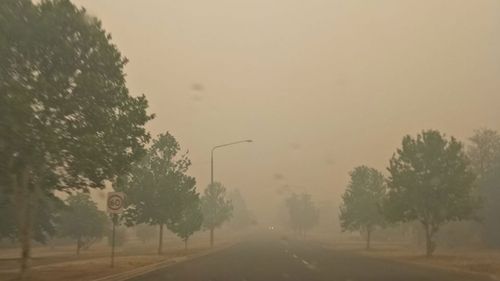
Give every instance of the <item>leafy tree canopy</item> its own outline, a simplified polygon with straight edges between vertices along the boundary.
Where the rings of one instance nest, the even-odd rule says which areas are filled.
[[[153,227],[149,225],[145,224],[141,224],[134,227],[137,238],[141,240],[144,244],[145,243],[150,239],[156,239],[157,235],[156,229]]]
[[[127,195],[127,200],[128,206],[126,210],[125,217],[129,225],[143,223],[155,225],[175,223],[181,216],[183,208],[198,198],[195,188],[196,183],[195,178],[187,175],[186,173],[191,163],[186,154],[179,156],[180,146],[176,140],[169,132],[158,136],[153,142],[152,146],[148,150],[147,155],[133,167],[131,173],[119,180],[117,190],[124,191]]]
[[[195,178],[187,175],[186,173],[191,163],[186,154],[178,156],[180,146],[176,140],[169,132],[158,136],[154,141],[143,160],[136,164],[128,175],[121,177],[118,181],[117,190],[124,191],[127,195],[128,206],[124,215],[128,225],[141,224],[158,225],[160,228],[158,252],[161,254],[162,250],[163,232],[163,226],[170,227],[179,223],[183,218],[183,213],[194,201],[198,200],[198,195],[196,191],[196,183]]]
[[[142,144],[149,139],[143,125],[153,117],[146,114],[147,102],[144,96],[132,97],[127,90],[123,68],[127,61],[111,41],[111,36],[104,31],[99,20],[88,15],[84,9],[79,9],[68,0],[42,1],[36,4],[26,0],[7,0],[0,3],[0,93],[0,150],[9,173],[15,173],[23,169],[32,169],[32,181],[37,181],[41,187],[46,183],[49,187],[74,188],[103,187],[103,181],[126,171],[131,163],[143,154]]]
[[[385,220],[381,211],[381,206],[386,194],[386,188],[385,179],[381,172],[375,169],[364,166],[360,166],[355,168],[350,174],[351,179],[345,192],[342,197],[343,203],[340,208],[340,219],[342,229],[351,231],[363,229],[371,231],[372,227],[384,225]]]
[[[290,224],[292,228],[299,233],[303,235],[305,234],[305,232],[315,226],[319,218],[317,209],[314,203],[311,198],[311,194],[300,194],[300,195],[293,193],[286,201],[290,218]]]
[[[471,144],[469,145],[467,153],[471,161],[471,164],[474,170],[479,177],[485,176],[493,167],[497,159],[500,158],[500,135],[496,131],[489,129],[481,129],[475,131],[473,136],[469,138]]]
[[[226,221],[230,219],[232,215],[233,206],[231,201],[226,198],[226,189],[220,182],[215,182],[209,185],[204,191],[204,194],[201,200],[201,206],[204,219],[203,222],[203,226],[207,229],[212,230],[219,227]]]
[[[0,0],[0,160],[0,187],[2,193],[7,194],[8,206],[14,205],[22,250],[21,272],[26,272],[30,255],[30,241],[35,233],[31,227],[41,223],[33,221],[44,210],[39,203],[43,195],[59,190],[102,188],[105,180],[109,180],[128,171],[130,165],[144,154],[143,144],[150,139],[143,125],[154,116],[146,114],[147,102],[144,96],[132,97],[125,84],[124,66],[127,61],[111,41],[111,36],[103,30],[101,21],[87,14],[84,8],[78,8],[68,0],[47,0],[41,1],[19,0]]]
[[[500,206],[500,156],[491,165],[488,173],[483,176],[479,184],[481,193],[483,200],[483,207],[481,211],[481,220],[483,225],[482,234],[484,241],[488,246],[500,248],[500,226],[499,222]]]
[[[59,220],[58,214],[62,208],[64,210],[64,202],[49,192],[45,192],[39,196],[31,199],[32,200],[37,200],[36,205],[37,207],[34,213],[35,218],[33,222],[33,232],[32,239],[40,243],[46,243],[49,238],[56,234],[57,230],[57,224]],[[18,239],[19,233],[18,224],[16,220],[17,212],[16,214],[15,204],[12,203],[8,194],[2,193],[0,191],[0,239],[5,238],[14,241]]]
[[[60,217],[58,230],[60,236],[74,238],[77,242],[77,252],[78,254],[81,248],[88,248],[90,245],[99,240],[104,236],[108,227],[109,223],[106,213],[98,209],[96,204],[87,193],[78,193],[68,197],[66,201],[68,207],[61,213]]]
[[[254,218],[252,214],[248,208],[245,200],[241,193],[238,189],[233,189],[228,194],[228,199],[232,202],[233,208],[232,216],[229,222],[230,226],[235,229],[242,229],[256,223]]]
[[[390,176],[388,182],[389,193],[386,203],[386,216],[393,221],[411,221],[416,220],[422,223],[426,231],[427,247],[427,254],[431,255],[435,248],[432,238],[442,224],[447,222],[474,218],[474,213],[478,206],[478,200],[472,194],[472,188],[475,177],[469,166],[469,161],[464,152],[463,145],[454,138],[447,138],[439,132],[434,130],[424,131],[415,138],[409,136],[403,137],[402,146],[391,159],[389,167]]]
[[[191,235],[200,230],[202,226],[203,220],[203,216],[201,210],[200,200],[197,197],[197,200],[194,200],[183,209],[181,213],[180,219],[173,223],[168,226],[169,229],[180,237],[187,245],[187,241]]]
[[[468,155],[471,160],[471,164],[474,170],[479,175],[476,183],[478,188],[478,192],[482,199],[483,203],[482,207],[479,213],[481,218],[482,228],[475,228],[480,234],[487,245],[493,247],[500,247],[500,227],[498,223],[498,219],[500,212],[500,206],[498,203],[500,200],[500,135],[496,131],[489,129],[481,129],[475,131],[473,136],[469,139],[471,143],[468,148]]]

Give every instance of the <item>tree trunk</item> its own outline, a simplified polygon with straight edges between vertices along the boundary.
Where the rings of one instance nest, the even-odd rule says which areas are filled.
[[[434,233],[430,226],[428,224],[424,224],[425,233],[426,237],[426,257],[431,257],[434,251],[436,246],[432,239]]]
[[[188,249],[188,239],[184,239],[184,245],[185,247],[184,248],[186,253]]]
[[[163,238],[163,223],[160,224],[159,236],[159,240],[158,255],[161,255],[162,254]]]
[[[79,236],[77,239],[76,255],[78,256],[80,254],[81,244],[81,239]]]
[[[33,197],[29,189],[30,175],[29,177],[30,172],[28,168],[24,168],[20,175],[20,180],[16,176],[13,185],[15,187],[17,215],[17,220],[19,232],[19,240],[21,244],[20,279],[26,279],[28,272],[31,253],[31,240],[32,234],[33,212],[32,208],[33,206]]]
[[[366,246],[366,250],[370,250],[371,236],[372,228],[371,226],[367,226],[366,230],[367,232]]]
[[[214,228],[211,228],[210,231],[210,247],[213,247],[214,243]]]

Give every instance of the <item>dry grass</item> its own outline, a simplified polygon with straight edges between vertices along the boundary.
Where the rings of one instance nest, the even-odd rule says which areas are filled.
[[[478,249],[471,249],[449,250],[438,248],[437,252],[430,258],[426,257],[422,249],[416,248],[404,243],[372,243],[372,249],[368,251],[364,250],[365,243],[361,241],[341,241],[331,242],[326,243],[333,249],[349,251],[372,257],[381,258],[385,258],[398,261],[412,263],[427,266],[485,274],[499,278],[500,276],[500,250]]]
[[[156,240],[144,244],[138,241],[129,241],[122,247],[117,248],[114,269],[110,265],[110,247],[103,242],[98,244],[76,256],[74,246],[70,245],[53,247],[47,246],[38,246],[33,248],[33,257],[31,261],[31,272],[28,280],[35,281],[65,281],[69,280],[80,281],[86,281],[134,269],[140,267],[164,261],[192,255],[210,249],[205,235],[197,235],[189,244],[189,250],[185,252],[183,243],[174,237],[164,239],[164,254],[158,256]],[[18,275],[18,264],[19,248],[0,249],[0,280],[16,280]],[[217,245],[223,246],[233,239],[227,238],[220,238]]]

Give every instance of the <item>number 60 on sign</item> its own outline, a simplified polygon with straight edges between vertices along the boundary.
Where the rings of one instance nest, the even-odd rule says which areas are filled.
[[[125,194],[121,192],[109,192],[107,196],[107,209],[108,213],[115,214],[119,214],[123,212]]]

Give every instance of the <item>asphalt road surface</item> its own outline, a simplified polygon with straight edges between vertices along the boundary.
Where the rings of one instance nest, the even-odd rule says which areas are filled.
[[[259,239],[259,240],[244,242],[212,254],[180,263],[131,279],[135,281],[163,281],[167,280],[192,281],[274,281],[311,280],[346,281],[364,281],[368,280],[379,281],[474,281],[491,280],[486,278],[481,278],[477,276],[396,262],[357,255],[346,251],[337,251],[324,248],[318,243],[312,242],[290,241],[275,239]]]

